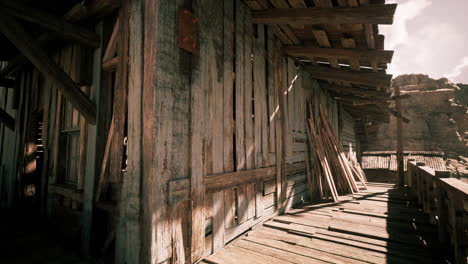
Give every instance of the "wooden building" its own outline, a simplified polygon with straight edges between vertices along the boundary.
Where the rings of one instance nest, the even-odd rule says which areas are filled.
[[[389,114],[398,114],[389,108],[391,75],[385,73],[387,63],[391,62],[393,52],[384,50],[384,36],[379,34],[377,24],[392,24],[396,5],[385,4],[385,0],[244,0],[146,0],[26,1],[0,0],[0,201],[2,207],[12,207],[27,203],[33,204],[63,232],[80,241],[80,247],[86,255],[92,255],[102,248],[115,253],[116,263],[193,263],[223,248],[226,243],[273,216],[286,212],[295,204],[307,201],[310,196],[306,182],[307,137],[305,123],[308,103],[313,100],[324,108],[344,148],[351,144],[359,149],[366,139],[365,124],[371,122],[387,122]]]

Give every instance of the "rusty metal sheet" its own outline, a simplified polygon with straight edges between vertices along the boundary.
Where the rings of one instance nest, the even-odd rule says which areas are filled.
[[[198,46],[198,17],[194,16],[189,10],[182,8],[179,9],[178,26],[178,43],[179,47],[193,54],[196,53]]]

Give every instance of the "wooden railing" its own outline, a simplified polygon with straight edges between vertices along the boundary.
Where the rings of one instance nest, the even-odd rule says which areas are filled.
[[[438,225],[438,233],[439,239],[442,243],[446,243],[450,242],[453,248],[455,256],[455,263],[460,264],[468,263],[468,185],[459,180],[454,178],[450,178],[450,172],[446,171],[436,171],[428,167],[423,163],[413,161],[409,161],[407,169],[408,180],[408,184],[417,197],[423,211],[429,215],[431,223]]]

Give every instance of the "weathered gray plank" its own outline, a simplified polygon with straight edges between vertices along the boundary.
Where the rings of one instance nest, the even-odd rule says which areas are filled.
[[[236,4],[235,13],[236,20],[235,23],[235,43],[235,59],[236,63],[235,76],[235,124],[236,146],[236,156],[237,160],[236,165],[236,170],[246,169],[246,150],[245,145],[244,120],[244,63],[245,65],[244,56],[244,4],[239,0],[235,0],[235,6]]]
[[[224,107],[223,110],[224,114],[223,118],[224,126],[223,134],[224,138],[223,144],[224,158],[223,163],[225,172],[230,172],[234,170],[234,150],[233,146],[234,132],[234,122],[233,115],[234,107],[233,102],[234,77],[233,79],[234,69],[234,31],[233,33],[234,25],[234,0],[225,0],[224,2],[223,41],[223,58],[224,62],[223,89],[223,103]]]
[[[206,87],[202,84],[201,75],[203,64],[203,59],[205,54],[203,33],[202,30],[199,37],[200,52],[197,62],[193,66],[192,71],[191,94],[191,148],[190,158],[191,180],[191,197],[192,201],[191,220],[191,262],[193,263],[199,260],[204,256],[205,248],[205,208],[204,167],[203,150],[205,113],[204,102],[204,95]],[[194,1],[194,8],[195,14],[201,17],[204,11],[203,6],[200,6],[198,1]],[[199,22],[201,26],[202,21]]]
[[[252,56],[253,40],[254,40],[251,22],[252,19],[250,10],[243,5],[244,11],[244,61],[243,65],[244,75],[244,109],[245,131],[246,159],[246,169],[253,169],[255,166],[255,160],[258,158],[254,156],[257,151],[254,144],[254,136],[253,113],[252,94],[253,96],[253,84],[252,75],[253,67]]]
[[[268,101],[268,112],[266,117],[267,119],[269,130],[269,150],[269,167],[276,164],[276,155],[270,155],[275,153],[276,145],[276,122],[277,118],[276,115],[278,111],[279,107],[275,94],[275,85],[276,77],[275,79],[274,50],[275,52],[274,43],[274,35],[271,27],[267,27],[267,71]]]
[[[127,171],[123,177],[120,204],[120,217],[116,229],[116,246],[115,255],[116,263],[129,263],[140,262],[144,259],[149,259],[147,247],[149,243],[143,239],[149,237],[145,233],[148,229],[146,218],[148,217],[149,213],[144,213],[140,216],[142,205],[146,205],[144,201],[149,197],[146,193],[145,186],[142,190],[140,183],[146,183],[146,177],[149,173],[144,170],[142,164],[152,156],[145,156],[149,152],[143,152],[148,149],[144,147],[143,142],[144,133],[153,132],[143,130],[144,125],[152,119],[145,120],[144,117],[148,118],[149,112],[144,111],[145,96],[150,96],[144,92],[143,81],[144,83],[147,72],[144,77],[143,69],[144,59],[140,52],[143,46],[143,38],[142,1],[132,1],[129,5],[125,4],[121,10],[129,9],[129,16],[126,15],[120,19],[128,19],[129,35],[129,52],[128,79],[133,81],[128,83],[128,148]],[[147,59],[152,58],[154,54],[152,50],[148,50]],[[147,36],[150,40],[152,35]],[[139,199],[141,194],[142,200]]]

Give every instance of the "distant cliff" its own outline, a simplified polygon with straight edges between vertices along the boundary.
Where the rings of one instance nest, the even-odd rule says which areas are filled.
[[[437,80],[431,79],[427,75],[417,74],[411,75],[402,75],[395,78],[392,82],[392,92],[395,86],[399,86],[402,94],[402,105],[403,115],[412,121],[403,125],[404,145],[405,150],[428,150],[443,151],[450,157],[456,157],[460,155],[468,156],[468,148],[464,140],[466,132],[468,128],[468,117],[467,113],[468,99],[468,85],[451,83],[445,78]],[[392,116],[388,124],[371,125],[367,127],[368,133],[368,150],[396,150],[396,119]],[[394,102],[391,107],[394,108]]]

